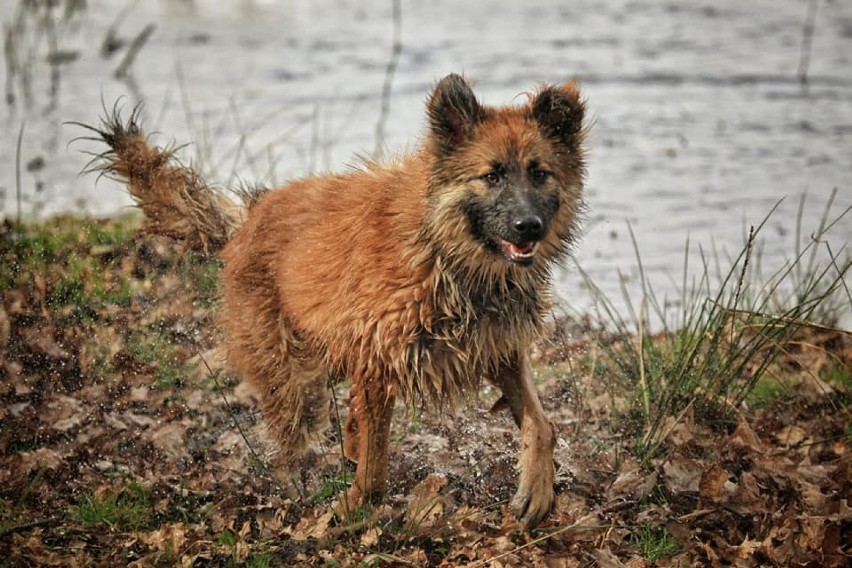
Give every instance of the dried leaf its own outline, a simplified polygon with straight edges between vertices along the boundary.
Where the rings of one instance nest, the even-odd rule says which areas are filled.
[[[377,546],[380,538],[383,532],[379,527],[371,527],[364,531],[361,536],[360,540],[360,544],[364,547],[369,548],[373,548]]]
[[[702,472],[701,478],[699,484],[699,493],[701,498],[713,502],[717,502],[720,500],[723,488],[729,477],[729,473],[717,465],[713,465]]]
[[[437,523],[442,522],[444,515],[444,509],[443,496],[439,493],[447,484],[447,476],[433,473],[428,476],[413,488],[414,498],[409,503],[407,509],[408,522],[419,529],[429,529]]]
[[[11,324],[8,316],[2,304],[0,304],[0,354],[6,350],[11,334]]]
[[[807,439],[807,434],[804,429],[797,425],[793,424],[779,430],[775,435],[776,437],[784,447],[794,447],[799,445]]]
[[[600,549],[595,549],[592,551],[592,555],[595,560],[598,567],[603,568],[625,568],[625,565],[620,561],[618,557],[607,548]]]
[[[182,549],[186,540],[186,526],[182,523],[162,525],[159,529],[147,533],[143,533],[139,535],[140,540],[156,550],[164,551],[169,550],[176,553]]]
[[[146,433],[146,437],[151,440],[152,444],[157,448],[174,458],[183,459],[189,456],[184,438],[186,432],[189,426],[189,421],[185,420],[180,422],[168,422],[157,428],[150,430]]]
[[[334,516],[334,511],[328,511],[314,517],[316,510],[309,510],[300,520],[296,527],[286,527],[283,532],[290,535],[295,541],[304,541],[310,539],[319,539],[325,537],[328,531],[329,526]]]
[[[753,452],[759,453],[763,451],[762,443],[757,435],[745,421],[740,421],[735,431],[727,438],[726,445],[729,444],[735,447],[739,447],[747,449]]]
[[[664,463],[662,468],[665,475],[665,482],[670,491],[675,493],[690,492],[698,492],[700,480],[702,475],[702,468],[696,461],[681,457],[677,457]]]

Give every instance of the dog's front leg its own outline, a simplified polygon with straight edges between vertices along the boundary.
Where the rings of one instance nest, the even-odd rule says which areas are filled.
[[[531,376],[531,371],[528,354],[524,353],[516,357],[509,363],[502,366],[494,382],[502,389],[503,397],[520,429],[519,482],[517,491],[510,504],[510,511],[529,528],[536,526],[551,510],[555,498],[554,493],[555,468],[553,458],[553,449],[556,441],[554,427],[545,415]]]
[[[355,477],[343,504],[343,514],[350,515],[363,500],[382,496],[386,490],[388,477],[388,451],[390,428],[395,397],[390,393],[386,382],[376,378],[355,378],[350,393],[350,410],[344,430],[344,450],[346,457],[357,463]]]

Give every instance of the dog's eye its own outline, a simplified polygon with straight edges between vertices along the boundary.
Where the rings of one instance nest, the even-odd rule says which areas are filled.
[[[550,175],[548,171],[536,168],[530,170],[530,177],[534,183],[543,183],[547,180]]]
[[[496,172],[490,172],[481,177],[486,181],[486,183],[491,186],[495,186],[499,183],[501,179],[500,175]]]

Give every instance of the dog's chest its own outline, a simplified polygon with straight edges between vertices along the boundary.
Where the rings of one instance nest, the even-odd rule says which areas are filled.
[[[477,389],[484,378],[492,377],[500,370],[500,366],[512,360],[529,347],[539,333],[543,309],[543,298],[538,289],[526,290],[515,287],[495,287],[487,290],[453,289],[454,294],[435,295],[435,319],[407,346],[399,379],[400,392],[406,399],[419,398],[435,401],[450,401]]]

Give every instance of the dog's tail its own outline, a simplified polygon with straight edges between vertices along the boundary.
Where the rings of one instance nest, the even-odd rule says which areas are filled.
[[[187,248],[199,251],[207,255],[215,255],[228,242],[244,216],[245,205],[229,198],[203,181],[193,169],[179,162],[173,149],[160,148],[152,146],[138,124],[139,107],[135,108],[126,122],[122,119],[117,107],[103,117],[99,128],[76,123],[94,132],[109,146],[108,150],[98,155],[88,170],[101,172],[126,183],[132,198],[146,217],[145,230],[150,233],[169,236],[182,241]]]

